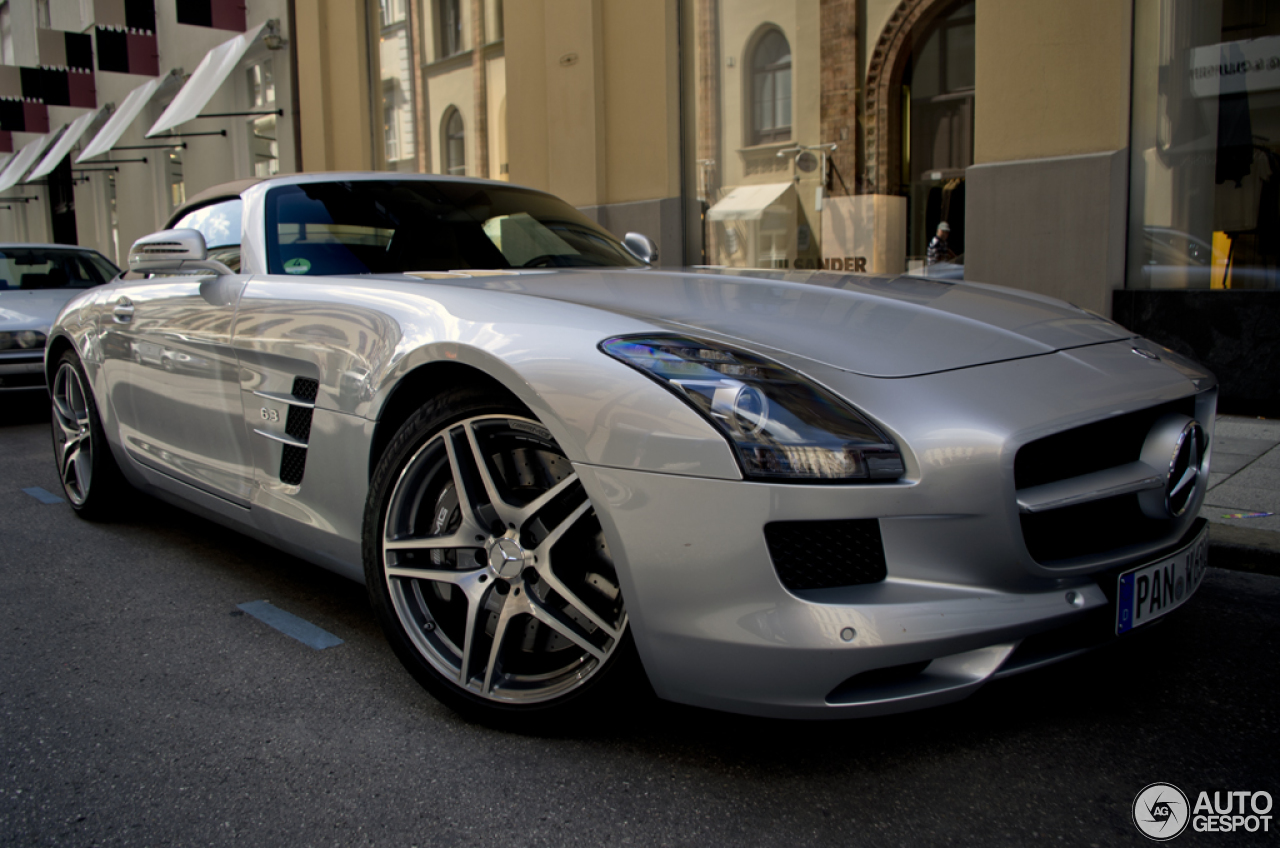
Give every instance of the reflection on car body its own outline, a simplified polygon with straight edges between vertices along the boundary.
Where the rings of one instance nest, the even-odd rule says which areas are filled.
[[[54,329],[48,352],[59,472],[73,507],[87,517],[107,512],[118,486],[129,483],[364,583],[398,658],[430,692],[457,709],[497,722],[607,710],[638,679],[669,700],[760,715],[821,718],[877,714],[955,701],[996,677],[1033,669],[1114,639],[1135,624],[1135,587],[1166,562],[1181,605],[1198,585],[1205,530],[1197,515],[1206,488],[1217,384],[1203,369],[1091,313],[1040,296],[928,277],[655,268],[653,243],[633,235],[625,245],[555,197],[503,183],[423,175],[336,174],[278,177],[208,192],[174,215],[173,228],[137,242],[131,269],[169,276],[119,281],[81,296]],[[207,208],[239,221],[238,266],[210,255]],[[205,363],[200,367],[144,379],[134,360]]]

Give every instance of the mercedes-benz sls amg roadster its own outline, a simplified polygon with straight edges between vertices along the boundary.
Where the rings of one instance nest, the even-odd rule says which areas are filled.
[[[1056,300],[994,286],[916,277],[657,267],[655,243],[637,233],[620,240],[555,196],[505,183],[426,175],[320,174],[247,181],[208,191],[178,211],[167,228],[134,244],[127,277],[84,291],[61,312],[45,352],[58,472],[75,512],[102,518],[130,485],[363,583],[396,655],[430,693],[472,717],[516,723],[604,708],[636,681],[671,701],[758,715],[809,718],[873,715],[959,700],[991,679],[1033,669],[1121,638],[1186,602],[1204,577],[1208,538],[1198,513],[1206,488],[1217,384],[1207,371],[1099,316]]]

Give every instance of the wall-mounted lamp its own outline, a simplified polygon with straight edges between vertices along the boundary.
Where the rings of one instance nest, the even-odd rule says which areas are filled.
[[[263,41],[267,49],[274,51],[282,49],[289,41],[281,34],[280,27],[280,23],[278,19],[271,19],[267,21]]]

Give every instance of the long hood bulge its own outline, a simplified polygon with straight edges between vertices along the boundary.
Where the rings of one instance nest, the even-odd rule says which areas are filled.
[[[591,270],[471,279],[448,284],[485,287],[588,306],[692,333],[705,331],[806,358],[838,369],[872,377],[907,377],[1050,353],[1054,351],[1134,337],[1122,327],[1061,302],[996,287],[951,283],[912,277],[881,277],[824,273],[731,272],[699,269],[678,271],[638,270],[625,271]]]

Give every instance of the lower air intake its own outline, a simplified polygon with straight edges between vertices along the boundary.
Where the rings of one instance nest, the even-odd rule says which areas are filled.
[[[834,588],[876,583],[886,579],[887,571],[879,523],[876,519],[778,522],[767,524],[764,529],[766,542],[779,579],[788,590],[797,591]]]

